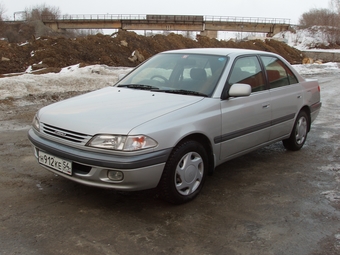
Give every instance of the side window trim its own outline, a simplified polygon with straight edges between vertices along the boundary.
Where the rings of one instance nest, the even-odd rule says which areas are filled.
[[[266,83],[267,83],[270,89],[286,86],[287,86],[298,83],[298,79],[295,76],[294,72],[279,58],[274,56],[260,55],[259,56],[265,72]],[[264,58],[271,58],[276,60],[271,62],[271,63],[275,63],[275,65],[273,69],[266,68],[270,65],[266,65]],[[278,66],[282,68],[282,69],[278,68],[274,68]],[[283,77],[282,73],[284,73]]]
[[[256,54],[246,54],[248,55],[243,55],[236,58],[233,63],[229,74],[227,79],[227,83],[228,87],[235,83],[245,83],[251,85],[251,86],[256,89],[251,93],[263,91],[268,89],[265,78],[263,68],[262,62],[261,61]],[[245,60],[247,59],[247,57],[249,62],[253,62],[254,65],[250,65],[248,66],[244,65],[238,66],[238,61]],[[251,71],[249,72],[246,71],[241,69],[241,67],[249,68],[253,68],[254,72]],[[231,79],[235,79],[235,81],[231,82],[230,81]],[[260,87],[261,87],[259,90],[255,90]]]

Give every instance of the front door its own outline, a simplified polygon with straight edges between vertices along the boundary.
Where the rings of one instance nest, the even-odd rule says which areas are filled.
[[[270,91],[267,89],[263,73],[257,57],[255,56],[246,56],[235,60],[227,84],[230,85],[237,83],[249,84],[252,88],[252,92],[250,96],[246,97],[231,97],[221,102],[222,123],[221,148],[221,153],[220,157],[222,160],[237,156],[238,154],[246,152],[269,141],[271,125],[271,112]]]

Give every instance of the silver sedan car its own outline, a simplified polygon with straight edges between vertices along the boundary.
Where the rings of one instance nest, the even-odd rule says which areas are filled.
[[[312,123],[318,115],[321,106],[319,83],[315,80],[306,80],[297,73],[286,60],[278,55],[266,52],[240,49],[214,48],[212,49],[186,49],[163,52],[154,56],[136,68],[112,86],[46,106],[37,112],[28,135],[33,147],[38,163],[53,173],[83,184],[120,190],[132,191],[157,188],[161,196],[171,203],[180,204],[194,199],[202,189],[206,178],[219,165],[229,160],[277,141],[282,141],[285,148],[289,150],[299,150],[304,144]]]

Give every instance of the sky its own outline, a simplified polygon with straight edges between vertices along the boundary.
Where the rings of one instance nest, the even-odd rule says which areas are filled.
[[[3,14],[5,18],[12,20],[20,14],[16,14],[17,13],[33,7],[44,5],[50,7],[59,8],[61,14],[75,15],[84,14],[148,14],[171,15],[192,15],[215,16],[259,17],[264,18],[277,18],[290,20],[290,24],[298,24],[299,19],[303,13],[310,11],[312,9],[329,8],[329,4],[330,0],[240,0],[208,0],[204,1],[200,0],[171,0],[167,1],[153,0],[129,0],[125,1],[119,0],[97,0],[93,1],[75,0],[0,0],[0,5],[5,11]]]

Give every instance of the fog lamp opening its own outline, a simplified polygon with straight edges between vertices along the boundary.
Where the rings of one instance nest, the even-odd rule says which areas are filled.
[[[123,172],[119,171],[111,170],[109,170],[107,176],[108,174],[108,178],[113,181],[122,181],[124,177],[124,176]]]

